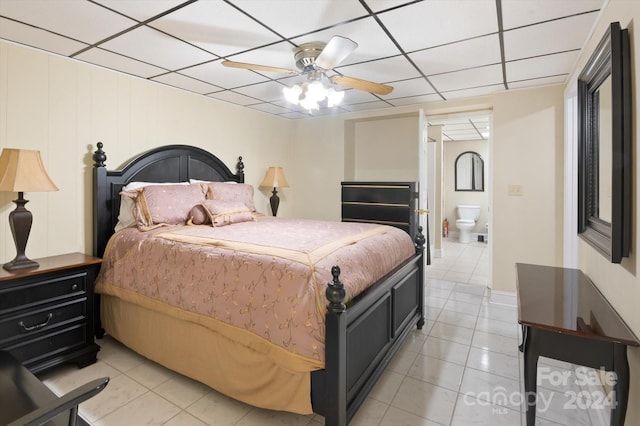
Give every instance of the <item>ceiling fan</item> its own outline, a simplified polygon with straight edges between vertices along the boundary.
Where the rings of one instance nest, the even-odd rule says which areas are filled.
[[[299,98],[300,104],[304,106],[303,102],[305,97],[308,97],[309,90],[314,91],[312,84],[319,85],[324,78],[333,84],[345,87],[369,92],[380,95],[386,95],[392,92],[394,87],[387,85],[337,74],[329,77],[325,74],[341,63],[359,44],[345,37],[333,36],[328,43],[320,42],[311,42],[302,44],[294,49],[294,59],[298,70],[224,60],[222,66],[280,73],[292,75],[307,75],[308,81],[299,86],[297,85],[292,88],[285,88],[284,93],[287,98],[295,103],[295,96]],[[330,95],[324,94],[327,98],[334,93],[343,94],[342,92],[330,92]],[[291,89],[288,94],[287,89]],[[334,90],[330,87],[329,91]]]

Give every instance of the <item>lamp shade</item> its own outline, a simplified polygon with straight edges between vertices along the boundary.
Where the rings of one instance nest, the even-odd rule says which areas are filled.
[[[52,182],[45,169],[40,155],[40,151],[34,150],[14,149],[4,148],[0,157],[0,191],[9,192],[35,192],[58,191],[57,186]]]
[[[283,168],[281,167],[269,167],[260,187],[268,187],[275,188],[290,187],[284,175]]]

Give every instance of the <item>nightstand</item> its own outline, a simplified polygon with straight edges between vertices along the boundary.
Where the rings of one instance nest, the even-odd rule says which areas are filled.
[[[95,321],[94,282],[100,267],[101,259],[79,253],[61,255],[37,259],[39,267],[12,273],[0,268],[0,348],[9,351],[32,372],[36,373],[63,363],[72,362],[82,367],[96,362],[96,354],[100,348],[94,341]]]

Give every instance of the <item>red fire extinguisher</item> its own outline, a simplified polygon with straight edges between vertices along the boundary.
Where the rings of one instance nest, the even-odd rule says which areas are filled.
[[[449,227],[448,221],[445,217],[445,219],[443,223],[443,237],[448,237],[448,233]]]

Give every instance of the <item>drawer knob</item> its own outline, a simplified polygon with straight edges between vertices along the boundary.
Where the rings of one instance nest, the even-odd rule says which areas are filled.
[[[23,321],[19,321],[19,326],[23,328],[26,331],[32,331],[46,326],[52,318],[53,314],[49,313],[46,319],[43,323],[32,325],[34,326],[26,326]]]
[[[72,285],[71,290],[74,291],[78,291],[79,289],[79,285],[76,283]]]

